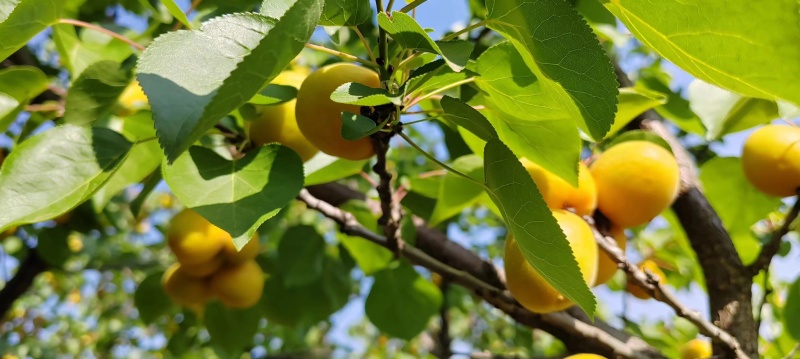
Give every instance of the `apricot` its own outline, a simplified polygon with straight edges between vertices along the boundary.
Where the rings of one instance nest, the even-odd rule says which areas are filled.
[[[577,354],[566,357],[563,359],[606,359],[605,357],[595,354],[583,353],[579,353],[581,354]]]
[[[746,140],[743,147],[742,162],[744,173],[749,182],[760,191],[769,195],[779,197],[795,196],[800,186],[800,128],[788,126],[768,125],[760,128],[753,132]]]
[[[565,309],[573,304],[547,282],[527,261],[513,236],[509,235],[506,241],[504,262],[508,289],[516,300],[527,309],[537,313],[547,313]],[[598,250],[591,227],[580,217],[570,212],[563,210],[554,210],[553,215],[566,236],[585,281],[589,286],[593,285],[597,272]]]
[[[167,269],[162,277],[162,285],[167,295],[177,304],[196,310],[202,310],[206,302],[212,298],[212,293],[210,289],[208,281],[190,276],[184,271],[179,263],[175,263]]]
[[[699,339],[694,339],[689,341],[682,346],[680,350],[680,355],[681,359],[704,359],[712,357],[712,349],[710,343]]]
[[[598,209],[616,226],[627,228],[646,224],[670,206],[676,197],[679,189],[679,168],[675,157],[665,148],[648,141],[627,141],[612,147],[603,153],[591,165],[590,170],[596,184],[598,196]]]
[[[241,250],[237,250],[233,242],[232,238],[228,237],[223,248],[223,256],[226,262],[231,263],[240,263],[254,259],[258,256],[260,249],[259,239],[256,233]]]
[[[196,212],[187,208],[174,216],[167,231],[168,245],[181,263],[188,266],[197,265],[208,262],[222,251],[224,245],[225,245],[223,236],[219,235],[210,235],[214,226],[207,220]]]
[[[257,303],[261,297],[265,280],[265,276],[259,265],[253,260],[248,260],[238,264],[230,264],[225,266],[213,275],[210,283],[212,293],[226,306],[232,308],[247,308],[251,307]]]
[[[603,250],[598,248],[598,264],[597,277],[594,284],[596,287],[609,281],[618,269],[617,263],[613,261],[609,255]],[[624,252],[626,248],[627,238],[622,228],[615,227],[610,230],[610,235],[614,238],[617,244]]]
[[[662,282],[666,279],[666,275],[654,261],[650,260],[645,260],[639,264],[639,268],[643,270],[647,270],[653,274]],[[652,297],[642,288],[636,284],[629,280],[627,284],[626,289],[629,293],[640,299],[648,299]]]
[[[309,75],[302,84],[298,92],[295,114],[299,128],[305,138],[320,150],[330,155],[351,160],[361,160],[371,158],[374,154],[374,149],[370,138],[366,137],[353,141],[346,140],[341,136],[342,124],[341,112],[346,111],[356,114],[360,114],[360,106],[336,103],[329,98],[334,90],[345,83],[352,82],[375,88],[380,87],[380,80],[378,74],[369,69],[349,63],[335,63],[321,68]]]
[[[149,102],[138,81],[135,80],[125,88],[120,96],[118,101],[123,107],[125,113],[132,113],[142,109],[145,109],[149,107]]]
[[[579,169],[578,188],[574,187],[566,181],[535,163],[523,158],[521,162],[533,179],[548,206],[552,209],[562,209],[573,208],[578,215],[591,215],[594,211],[597,205],[597,193],[594,181],[588,169],[583,163],[579,163]]]
[[[208,277],[222,267],[223,263],[224,263],[223,256],[218,255],[205,262],[193,264],[182,264],[182,271],[191,277],[196,278],[206,278]]]
[[[256,106],[258,117],[250,123],[250,139],[259,146],[274,142],[280,143],[296,151],[304,162],[311,158],[318,152],[317,148],[306,139],[300,131],[295,115],[296,98],[278,105]],[[299,89],[308,74],[300,71],[291,70],[282,72],[271,82],[274,84],[291,86]]]

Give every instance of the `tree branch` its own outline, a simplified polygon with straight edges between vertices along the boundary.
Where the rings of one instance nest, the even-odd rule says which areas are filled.
[[[767,268],[770,264],[773,258],[779,251],[783,236],[787,234],[793,221],[798,217],[798,213],[800,213],[800,188],[798,188],[795,203],[786,216],[782,225],[777,230],[773,231],[769,242],[763,246],[760,252],[753,263],[752,263],[746,267],[752,277],[760,271]]]
[[[749,359],[748,355],[742,351],[737,340],[728,333],[701,317],[700,313],[685,306],[669,291],[663,285],[658,278],[651,273],[642,270],[628,261],[622,249],[617,246],[614,239],[601,234],[594,225],[592,217],[585,217],[592,227],[596,241],[601,249],[606,252],[613,261],[617,263],[620,268],[624,270],[632,282],[642,288],[655,299],[668,305],[675,311],[677,315],[688,320],[698,328],[701,333],[717,341],[725,343],[736,355],[737,359]]]
[[[38,254],[35,249],[29,249],[26,257],[20,264],[17,272],[11,280],[7,282],[0,292],[0,320],[6,317],[6,314],[16,300],[24,294],[31,286],[35,277],[47,269],[47,264]]]
[[[437,358],[447,359],[452,356],[451,345],[452,341],[449,332],[450,331],[448,310],[449,306],[447,298],[449,286],[450,286],[449,279],[443,279],[439,287],[442,293],[443,299],[439,312],[440,324],[439,330],[432,353]]]
[[[389,147],[390,134],[379,132],[372,139],[376,154],[377,160],[372,170],[379,176],[379,182],[376,188],[381,202],[381,216],[378,221],[379,225],[383,226],[384,234],[387,238],[390,250],[397,255],[401,252],[400,250],[403,246],[403,242],[401,236],[401,223],[403,214],[398,202],[393,194],[392,187],[392,175],[387,169],[387,162],[386,157]]]

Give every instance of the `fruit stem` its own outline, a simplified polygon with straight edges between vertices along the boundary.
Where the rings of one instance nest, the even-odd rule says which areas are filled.
[[[361,41],[372,62],[376,62],[376,59],[368,43],[363,35],[359,29],[355,26],[353,26],[353,31],[357,34]]]
[[[356,56],[336,50],[331,49],[323,46],[309,43],[307,43],[304,47],[314,50],[327,53],[347,60],[354,61],[358,62],[364,65],[376,68],[379,67],[377,63],[362,59]]]
[[[380,76],[381,82],[385,89],[389,89],[388,82],[391,76],[388,70],[389,63],[388,54],[388,44],[386,31],[382,27],[378,26],[379,34],[379,58],[380,62],[376,61],[380,66]],[[375,0],[376,6],[378,13],[384,13],[383,0]]]
[[[461,35],[477,28],[485,25],[486,21],[487,20],[482,20],[484,21],[481,21],[466,27],[465,28],[450,34],[442,38],[441,41],[447,41],[455,38]]]
[[[401,8],[400,12],[407,13],[423,3],[427,1],[428,0],[417,0],[411,2],[407,5],[405,7]]]
[[[475,81],[476,77],[471,77],[466,79],[449,84],[431,92],[424,95],[413,100],[404,107],[406,108],[410,108],[418,103],[435,95],[445,91],[459,86],[465,84],[470,83]]]
[[[477,180],[463,173],[456,170],[435,158],[435,157],[423,149],[404,133],[398,131],[397,134],[401,137],[410,145],[417,150],[427,158],[440,166],[446,170],[450,172],[466,179],[480,186],[489,192],[490,190],[487,185],[483,182]]]
[[[68,24],[80,27],[88,28],[107,35],[113,38],[123,42],[135,48],[140,51],[144,51],[145,47],[142,45],[122,35],[105,28],[89,23],[78,20],[72,19],[68,19],[62,18],[57,21],[57,23],[62,24]]]

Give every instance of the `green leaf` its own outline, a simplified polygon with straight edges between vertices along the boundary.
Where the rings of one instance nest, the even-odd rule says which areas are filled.
[[[149,111],[141,111],[136,114],[124,119],[122,125],[122,132],[133,144],[130,154],[120,166],[114,175],[107,181],[105,185],[96,192],[92,199],[92,203],[96,212],[100,212],[114,195],[131,185],[139,183],[156,170],[163,161],[163,156],[157,142],[153,140],[154,134],[152,115]]]
[[[385,13],[378,14],[378,24],[382,28],[403,48],[412,49],[433,53],[441,55],[449,67],[454,71],[458,72],[464,69],[468,61],[474,46],[471,42],[459,40],[445,41],[434,41],[430,38],[425,30],[418,24],[414,18],[407,14],[396,11],[392,11],[391,18]]]
[[[364,273],[366,275],[372,275],[381,270],[387,268],[394,258],[393,253],[387,249],[363,238],[344,234],[339,234],[337,237],[347,250]],[[352,200],[347,202],[340,206],[341,209],[354,215],[356,219],[360,223],[373,232],[380,233],[380,228],[378,225],[378,218],[367,206],[364,201],[356,201]]]
[[[250,239],[261,224],[273,216],[289,202],[295,198],[303,186],[302,160],[293,150],[278,144],[270,144],[250,151],[241,159],[229,161],[208,148],[195,146],[177,159],[173,165],[163,165],[164,178],[172,191],[184,205],[195,210],[212,223],[231,234],[237,248],[241,249]]]
[[[344,139],[354,141],[376,133],[381,129],[373,120],[367,117],[346,111],[342,112],[342,127],[341,134]]]
[[[304,163],[304,170],[306,175],[305,184],[307,186],[331,182],[354,175],[359,174],[369,160],[352,161],[331,156],[320,152],[308,161]]]
[[[33,98],[46,90],[49,82],[48,78],[42,71],[35,67],[27,66],[16,66],[0,70],[0,133],[4,132],[16,119],[17,116]]]
[[[484,192],[482,187],[473,182],[448,171],[440,182],[436,204],[429,220],[430,226],[435,226],[452,217],[458,214],[465,208],[472,205],[479,200],[481,196]],[[457,158],[451,165],[452,168],[481,182],[484,182],[483,163],[483,159],[476,155],[468,155]]]
[[[261,105],[277,105],[291,100],[297,97],[297,88],[291,86],[272,84],[268,84],[265,88],[251,98],[248,102],[252,104]]]
[[[671,90],[667,84],[669,82],[654,76],[648,76],[646,75],[639,78],[636,84],[635,88],[645,88],[667,95],[667,102],[660,106],[655,107],[656,112],[683,130],[695,134],[701,135],[706,132],[699,118],[691,109],[688,101],[679,94]]]
[[[796,320],[800,317],[800,277],[795,280],[795,281],[789,288],[784,309],[783,310],[783,323],[788,333],[796,340],[800,341],[800,321]]]
[[[252,346],[254,338],[258,330],[259,322],[261,318],[260,308],[257,306],[247,309],[233,309],[225,307],[220,301],[213,301],[207,305],[203,320],[206,328],[210,336],[212,345],[220,349],[229,355],[238,358]]]
[[[577,164],[580,160],[581,142],[577,128],[572,122],[560,120],[534,121],[524,121],[500,112],[487,110],[483,112],[497,132],[500,139],[519,157],[524,157],[538,164],[573,185],[577,185],[578,171]]]
[[[618,110],[616,114],[614,124],[604,138],[609,138],[625,127],[629,123],[639,115],[644,112],[656,106],[667,103],[667,99],[666,95],[641,87],[637,88],[633,87],[628,87],[619,89],[618,102]]]
[[[756,98],[742,96],[699,80],[695,80],[689,85],[688,93],[691,109],[697,114],[707,129],[706,138],[710,140],[716,139],[726,134],[740,131],[769,122],[779,117],[777,104],[773,101]]]
[[[117,62],[121,62],[130,56],[133,50],[130,46],[108,35],[92,30],[86,30],[82,31],[79,39],[74,26],[67,24],[57,24],[52,26],[53,34],[53,39],[60,57],[61,64],[70,71],[70,78],[74,80],[79,77],[84,70],[92,64],[102,60]]]
[[[49,26],[57,22],[61,15],[67,1],[57,0],[12,0],[10,1],[4,1],[0,6],[0,61],[4,60],[16,51],[24,46],[29,40]]]
[[[671,147],[668,142],[658,135],[650,131],[638,130],[631,130],[625,132],[602,144],[602,148],[605,149],[609,148],[626,141],[648,141],[656,144],[672,152]]]
[[[444,60],[439,59],[428,63],[412,71],[409,78],[404,86],[407,96],[414,97],[420,94],[436,90],[450,84],[467,79],[469,77],[476,76],[477,74],[466,69],[459,72],[454,72],[451,68],[447,66]]]
[[[103,128],[88,128],[71,125],[63,125],[43,132],[26,140],[16,147],[5,161],[0,172],[0,203],[4,203],[4,210],[0,212],[0,232],[14,225],[38,222],[56,217],[70,210],[88,198],[111,177],[128,155],[132,145],[121,135],[109,129]]]
[[[749,1],[689,1],[667,0],[656,3],[636,0],[604,0],[606,6],[643,44],[695,77],[746,96],[773,100],[781,98],[800,105],[800,82],[795,81],[800,70],[800,62],[785,59],[800,59],[800,13],[795,0],[776,0],[756,5]]]
[[[294,287],[308,284],[320,278],[323,268],[323,262],[325,254],[325,241],[313,227],[305,225],[288,228],[283,235],[278,247],[278,263],[284,284],[288,287]]]
[[[720,217],[726,228],[733,238],[738,251],[744,262],[751,262],[758,253],[758,241],[751,233],[751,226],[763,219],[771,212],[780,206],[782,200],[763,194],[751,185],[744,176],[740,159],[731,157],[716,157],[703,164],[700,170],[700,176],[707,198]],[[750,246],[755,245],[755,250],[742,250],[748,245],[748,241]]]
[[[132,70],[112,61],[100,61],[88,66],[75,81],[70,88],[66,100],[64,122],[79,125],[86,125],[100,119],[109,114],[116,104],[118,98],[129,84],[132,77]]]
[[[536,89],[550,96],[562,107],[568,107],[573,119],[580,119],[581,127],[596,140],[602,139],[613,123],[616,110],[618,85],[611,62],[600,46],[597,39],[581,16],[565,1],[507,0],[485,0],[489,10],[487,26],[509,39],[541,85]],[[515,98],[524,96],[530,92],[514,93]]]
[[[403,263],[396,268],[383,270],[375,274],[375,280],[365,303],[365,312],[370,321],[380,330],[394,337],[410,341],[425,329],[432,316],[438,312],[442,303],[442,295],[438,287],[418,274],[411,265]]]
[[[184,12],[181,9],[173,0],[160,0],[170,14],[177,20],[189,29],[193,28],[192,27],[191,23]]]
[[[355,26],[370,22],[373,14],[369,1],[363,0],[325,0],[325,3],[322,15],[320,19],[319,25],[324,26]]]
[[[38,236],[36,251],[49,265],[59,268],[63,267],[64,263],[68,260],[72,252],[71,251],[68,244],[68,238],[71,231],[63,226],[58,226],[51,228],[47,228],[41,231]]]
[[[505,220],[528,262],[550,284],[567,298],[581,307],[591,317],[595,316],[596,300],[583,278],[568,241],[544,201],[530,175],[506,145],[497,138],[487,142],[484,153],[487,190],[493,202],[499,207]]]
[[[172,302],[164,291],[162,285],[162,281],[163,271],[157,271],[148,275],[138,286],[134,294],[134,302],[140,317],[145,324],[152,324],[162,315],[166,314],[172,306]]]
[[[485,141],[487,141],[498,136],[491,124],[481,113],[465,103],[462,102],[449,96],[444,96],[441,101],[441,106],[445,113],[445,118],[460,126],[465,128]]]
[[[278,75],[304,47],[317,24],[322,6],[322,0],[296,0],[290,5],[285,2],[287,9],[280,20],[254,13],[231,14],[215,18],[204,23],[199,30],[170,32],[158,37],[144,52],[138,63],[137,77],[150,102],[154,115],[159,140],[167,155],[168,161],[172,162],[224,116],[251,98],[269,81]],[[280,5],[275,1],[273,7]]]
[[[330,98],[333,102],[355,105],[366,106],[376,106],[390,104],[401,105],[401,98],[393,96],[387,90],[379,88],[373,88],[359,83],[349,82],[338,87],[331,95]]]

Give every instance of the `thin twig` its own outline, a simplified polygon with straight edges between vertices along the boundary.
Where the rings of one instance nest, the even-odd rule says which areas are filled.
[[[428,159],[444,168],[446,170],[450,172],[468,180],[488,190],[489,190],[486,184],[471,177],[445,164],[434,157],[434,156],[423,149],[415,142],[408,136],[402,132],[398,132],[398,135],[402,137],[409,145],[416,149]]]
[[[415,0],[417,1],[413,1],[407,5],[405,7],[401,8],[400,12],[407,13],[412,10],[413,10],[418,6],[425,2],[427,0]]]
[[[202,0],[194,0],[191,4],[189,8],[186,12],[187,16],[198,7]],[[172,31],[175,31],[180,29],[183,27],[183,23],[179,21],[173,26]]]
[[[440,322],[440,326],[438,334],[436,337],[436,341],[432,353],[438,358],[448,359],[452,356],[451,345],[452,340],[449,333],[450,328],[449,321],[447,295],[450,284],[448,278],[443,278],[440,287],[443,299],[439,312]]]
[[[94,30],[112,37],[125,43],[135,48],[140,51],[144,51],[145,47],[142,45],[122,35],[102,27],[89,23],[78,20],[72,19],[59,19],[56,23],[67,24],[82,27]]]
[[[782,225],[777,230],[773,231],[769,242],[763,246],[755,261],[746,267],[747,269],[752,276],[756,275],[760,271],[767,268],[770,264],[773,257],[779,252],[782,241],[782,237],[787,234],[793,221],[797,218],[800,211],[800,187],[797,191],[798,195],[793,206],[787,214]]]
[[[458,31],[452,33],[442,38],[441,41],[447,41],[455,38],[463,34],[485,25],[486,21],[485,20],[483,21],[477,22]]]
[[[376,62],[376,59],[368,43],[363,35],[359,29],[355,26],[351,27],[360,39],[369,57],[372,62]]]
[[[794,359],[796,354],[800,351],[800,343],[799,343],[783,358],[786,359]]]
[[[418,103],[435,95],[450,89],[466,84],[470,83],[475,81],[476,77],[469,77],[469,78],[451,83],[415,99],[405,106],[405,108],[410,108]]]
[[[762,300],[761,301],[756,312],[756,330],[760,330],[761,325],[762,321],[762,316],[763,309],[768,300],[768,296],[772,293],[772,288],[769,288],[769,277],[770,279],[769,267],[767,266],[764,272],[763,291],[764,291]]]
[[[594,226],[594,220],[590,217],[584,217],[592,226],[596,241],[599,247],[608,254],[611,259],[617,263],[619,267],[625,271],[628,276],[628,280],[639,286],[655,299],[668,305],[675,311],[677,315],[688,320],[697,327],[702,334],[727,345],[736,355],[738,359],[746,359],[750,358],[741,348],[737,339],[705,319],[695,310],[689,309],[683,304],[669,291],[664,287],[659,278],[648,271],[644,271],[628,261],[622,249],[618,247],[614,239],[601,234]]]
[[[366,66],[377,68],[378,67],[377,63],[359,58],[359,57],[346,53],[319,45],[308,43],[304,47],[314,50],[327,53],[331,55],[339,57],[343,59],[358,62]]]

